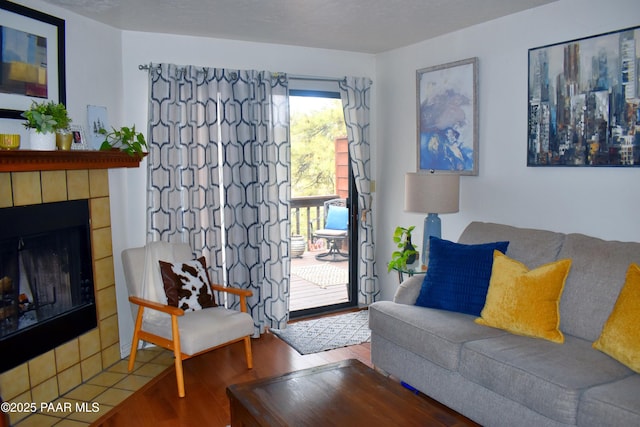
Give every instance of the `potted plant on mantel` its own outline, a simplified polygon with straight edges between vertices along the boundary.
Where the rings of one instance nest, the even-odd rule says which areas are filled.
[[[23,112],[22,115],[26,120],[23,124],[29,131],[30,148],[33,150],[55,150],[56,146],[56,133],[68,130],[69,124],[71,120],[64,104],[58,103],[51,101],[43,101],[39,103],[34,101],[29,109]]]
[[[393,252],[391,259],[388,264],[388,272],[394,269],[403,270],[416,261],[418,253],[411,241],[411,234],[415,227],[414,225],[407,228],[397,226],[394,232],[393,241],[396,243],[398,250]]]
[[[113,128],[109,133],[106,129],[102,129],[98,132],[106,137],[101,145],[100,150],[110,150],[117,149],[125,152],[131,156],[141,156],[145,153],[144,149],[147,145],[144,135],[140,132],[136,132],[135,125],[130,128],[128,127],[122,127],[118,129]]]

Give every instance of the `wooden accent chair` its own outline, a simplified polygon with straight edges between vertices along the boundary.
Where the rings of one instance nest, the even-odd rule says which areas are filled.
[[[182,361],[217,348],[240,341],[244,341],[247,365],[250,370],[253,366],[251,344],[250,338],[254,330],[253,320],[247,312],[246,298],[252,295],[252,291],[226,287],[215,284],[211,285],[212,291],[225,292],[239,296],[241,311],[231,310],[221,306],[205,308],[195,311],[186,311],[173,305],[167,305],[165,297],[157,300],[143,299],[149,292],[144,290],[145,268],[151,268],[155,264],[158,271],[154,273],[156,278],[161,277],[159,261],[147,258],[154,256],[148,245],[144,247],[127,249],[122,252],[124,272],[135,321],[135,325],[128,370],[132,372],[140,339],[174,351],[178,393],[179,397],[185,397],[185,391]],[[192,249],[186,244],[164,244],[171,246],[174,256],[174,261],[193,261]],[[161,278],[159,283],[153,283],[155,295],[165,295]],[[155,315],[144,316],[146,309],[151,310]]]

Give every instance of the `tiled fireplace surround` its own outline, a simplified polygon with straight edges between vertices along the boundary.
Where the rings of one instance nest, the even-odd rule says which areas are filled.
[[[120,360],[120,353],[111,234],[108,169],[62,170],[19,172],[0,172],[0,208],[30,205],[69,200],[89,199],[95,295],[98,317],[98,327],[23,364],[0,375],[0,393],[5,401],[36,402],[51,402]]]

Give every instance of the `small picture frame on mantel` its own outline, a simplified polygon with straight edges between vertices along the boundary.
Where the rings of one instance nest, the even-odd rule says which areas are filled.
[[[73,141],[71,147],[72,150],[89,150],[86,137],[84,130],[81,126],[75,125],[70,126],[70,130],[73,136]]]

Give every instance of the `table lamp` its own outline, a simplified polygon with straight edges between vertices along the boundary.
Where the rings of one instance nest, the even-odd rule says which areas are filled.
[[[438,214],[459,212],[459,185],[460,175],[448,173],[437,174],[433,170],[428,173],[406,173],[405,178],[405,211],[421,213],[427,213],[424,222],[422,249],[422,266],[428,265],[429,236],[441,237],[441,221]]]

